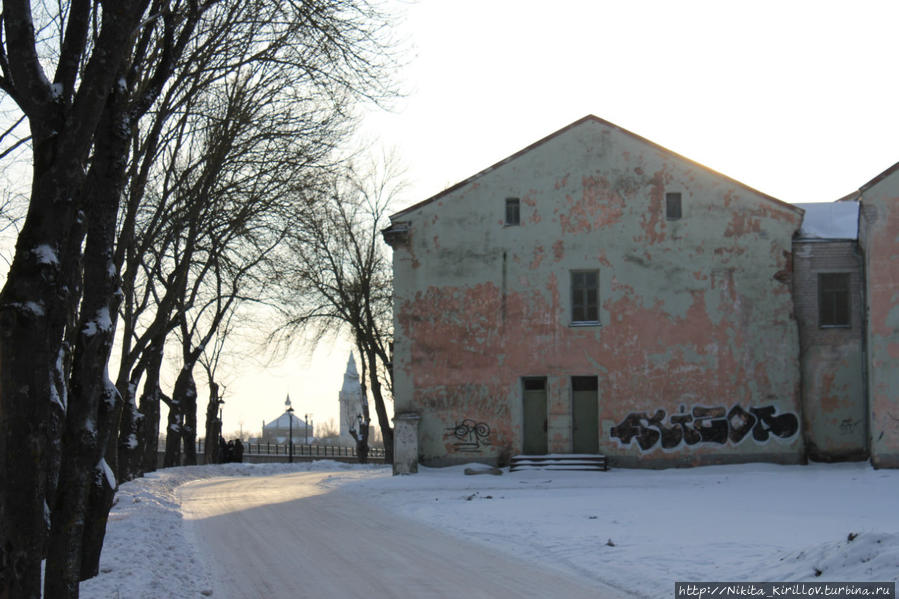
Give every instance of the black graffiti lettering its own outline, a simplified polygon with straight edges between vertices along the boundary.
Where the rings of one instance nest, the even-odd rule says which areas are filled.
[[[701,438],[701,442],[708,443],[712,443],[725,444],[728,436],[728,424],[725,414],[725,407],[706,408],[706,407],[697,406],[692,409],[694,420],[694,426],[697,428]]]
[[[632,440],[636,439],[638,444],[644,451],[650,449],[657,443],[661,436],[660,432],[654,428],[650,428],[650,417],[644,412],[638,413],[631,413],[616,427],[612,427],[611,436],[620,438],[623,444],[630,444]],[[662,418],[664,418],[664,412],[662,409]]]
[[[729,438],[734,444],[739,443],[752,429],[756,421],[755,416],[745,410],[737,403],[729,412],[727,418],[730,431]]]
[[[679,412],[671,415],[665,425],[665,410],[659,409],[651,416],[646,412],[631,412],[616,426],[610,428],[610,437],[618,439],[621,445],[626,446],[636,441],[641,450],[647,451],[660,444],[663,449],[671,449],[683,444],[691,446],[701,443],[725,444],[729,441],[733,444],[739,444],[751,431],[755,441],[766,442],[771,435],[783,439],[791,438],[798,430],[798,417],[792,413],[777,414],[777,407],[771,406],[745,409],[737,403],[729,410],[722,406],[711,407],[694,406],[689,414],[682,405]]]
[[[489,425],[483,422],[477,422],[471,419],[465,419],[447,429],[449,435],[454,436],[457,440],[453,444],[457,451],[468,452],[479,452],[482,446],[490,445],[489,437],[490,433],[490,429]]]
[[[750,412],[759,420],[753,429],[753,436],[756,441],[767,441],[769,437],[769,432],[774,435],[781,438],[787,438],[793,436],[798,430],[799,425],[797,415],[790,413],[786,413],[775,416],[776,407],[772,406],[767,406],[760,408],[750,408]]]
[[[695,430],[693,423],[693,416],[689,413],[684,413],[684,407],[681,405],[681,412],[677,414],[672,414],[669,420],[673,424],[680,426],[682,430],[683,441],[690,446],[697,444],[702,440],[700,433]]]
[[[660,431],[661,446],[666,449],[677,447],[681,442],[683,438],[683,429],[674,422],[671,427],[666,427],[663,423],[665,416],[665,410],[657,410],[654,416],[650,421],[651,425],[656,427]]]

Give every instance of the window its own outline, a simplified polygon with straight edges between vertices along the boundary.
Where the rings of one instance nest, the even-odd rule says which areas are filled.
[[[528,377],[523,378],[524,390],[546,390],[546,379],[541,377]]]
[[[520,225],[520,203],[519,198],[507,198],[505,205],[505,226],[516,226]]]
[[[595,392],[598,391],[598,377],[594,376],[575,376],[571,378],[572,391],[591,391]]]
[[[670,192],[666,194],[666,218],[669,220],[676,220],[681,218],[682,214],[682,209],[681,192]]]
[[[818,273],[819,325],[823,327],[847,327],[851,326],[850,308],[849,273]]]
[[[571,290],[572,324],[599,324],[598,301],[598,291],[599,273],[596,269],[588,271],[571,271]]]

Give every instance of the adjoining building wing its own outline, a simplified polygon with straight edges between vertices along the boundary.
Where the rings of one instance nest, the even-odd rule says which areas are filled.
[[[798,352],[801,370],[803,427],[807,453],[810,459],[821,461],[864,459],[868,456],[868,432],[865,396],[864,335],[864,265],[858,242],[859,208],[858,195],[854,194],[855,199],[824,203],[799,204],[805,211],[803,222],[793,244],[793,281],[795,313],[800,335]]]
[[[864,255],[865,281],[865,299],[867,318],[866,374],[871,460],[876,467],[899,467],[899,348],[899,242],[899,163],[898,162],[860,188],[861,217],[859,243]]]

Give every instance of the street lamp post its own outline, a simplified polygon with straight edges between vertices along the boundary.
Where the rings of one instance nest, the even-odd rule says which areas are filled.
[[[288,414],[289,424],[289,452],[288,459],[289,463],[293,463],[293,454],[292,431],[292,417],[294,410],[291,405],[290,400],[288,396],[285,402],[287,409],[286,413]]]
[[[216,463],[221,463],[224,457],[221,452],[221,448],[223,444],[223,406],[226,402],[221,399],[217,399],[218,407],[218,420],[216,424],[217,433],[215,441],[216,445],[213,454],[216,458]]]
[[[307,446],[308,444],[308,435],[309,421],[309,417],[310,415],[308,413],[304,415],[304,442]]]

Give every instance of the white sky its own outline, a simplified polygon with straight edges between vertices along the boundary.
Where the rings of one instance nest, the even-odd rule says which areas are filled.
[[[762,1],[744,2],[595,1],[429,0],[413,3],[390,0],[387,5],[405,14],[395,31],[410,47],[408,63],[399,76],[408,94],[390,114],[374,110],[365,117],[362,134],[385,148],[394,148],[407,169],[408,193],[397,209],[425,199],[589,113],[598,116],[787,202],[831,201],[851,192],[899,160],[899,2]],[[340,343],[332,354],[320,348],[310,363],[295,358],[282,370],[255,377],[244,371],[241,383],[232,385],[224,412],[226,432],[237,428],[239,418],[255,427],[279,414],[288,391],[299,413],[312,410],[316,424],[337,416],[337,396],[349,347]]]
[[[408,64],[396,75],[407,93],[391,113],[372,110],[366,114],[361,135],[386,150],[394,149],[407,170],[408,191],[396,209],[418,202],[479,171],[585,115],[593,114],[787,202],[831,201],[854,190],[899,159],[899,79],[895,60],[899,57],[899,2],[763,1],[638,1],[422,0],[418,2],[382,0],[389,9],[403,14],[394,30],[404,44]],[[281,413],[288,392],[298,415],[311,413],[317,426],[338,415],[337,396],[350,345],[339,341],[322,344],[312,355],[301,347],[279,366],[263,365],[244,353],[225,374],[224,432],[229,433],[241,427],[252,433]],[[207,393],[201,370],[197,368],[201,421]]]

